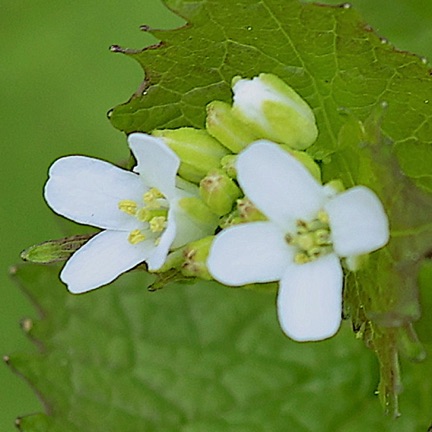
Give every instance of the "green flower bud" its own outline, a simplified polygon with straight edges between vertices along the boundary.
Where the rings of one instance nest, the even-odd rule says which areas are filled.
[[[305,166],[305,167],[312,175],[317,181],[321,183],[321,170],[319,166],[312,157],[308,154],[302,151],[298,151],[292,149],[286,145],[280,145],[280,147],[289,153]]]
[[[29,247],[21,253],[21,258],[25,261],[41,264],[48,264],[65,261],[69,259],[71,255],[87,242],[94,234],[88,234],[86,235],[77,235],[56,240],[51,240]]]
[[[208,234],[209,230],[213,230],[218,224],[218,218],[207,206],[202,200],[196,197],[187,197],[181,198],[178,202],[178,206],[182,209],[185,214],[184,216],[190,219],[195,225],[197,231],[198,233],[200,229],[203,233],[206,233],[202,235]]]
[[[233,114],[231,105],[221,101],[214,101],[207,105],[207,115],[206,126],[208,133],[222,143],[223,145],[234,153],[238,153],[251,143],[259,139],[259,135],[253,132],[250,127]]]
[[[237,207],[240,218],[242,222],[248,222],[263,221],[267,220],[266,216],[259,210],[255,206],[248,198],[244,197],[244,198],[237,200]]]
[[[156,130],[152,132],[153,136],[162,138],[167,145],[178,155],[181,160],[181,164],[178,172],[180,176],[187,180],[197,183],[212,169],[220,166],[220,161],[228,152],[218,141],[209,135],[206,131],[192,128],[181,128],[170,130]]]
[[[235,179],[236,179],[237,175],[236,165],[237,156],[235,155],[225,155],[221,160],[221,166],[222,168],[230,178]]]
[[[235,225],[237,225],[245,222],[241,217],[239,213],[238,208],[235,208],[232,212],[222,217],[219,222],[219,225],[221,229],[225,229]]]
[[[290,87],[275,75],[263,73],[251,80],[237,77],[233,78],[233,90],[234,94],[233,113],[250,127],[260,137],[301,150],[306,149],[316,140],[318,133],[313,112],[307,103]]]
[[[183,253],[184,261],[181,270],[182,274],[187,277],[198,277],[202,279],[209,280],[213,279],[208,271],[206,263],[214,236],[209,236],[190,243],[184,248]]]
[[[334,179],[336,180],[331,180],[331,181],[325,184],[325,187],[333,191],[334,191],[335,194],[343,192],[345,189],[345,187],[343,183],[340,179]]]
[[[210,209],[216,214],[220,216],[224,215],[230,212],[236,200],[242,195],[241,191],[231,178],[221,170],[212,170],[200,182],[200,196]]]

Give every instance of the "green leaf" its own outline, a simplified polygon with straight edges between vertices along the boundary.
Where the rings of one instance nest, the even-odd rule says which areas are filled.
[[[186,19],[189,24],[181,29],[169,31],[146,29],[163,42],[158,46],[135,51],[123,50],[127,55],[140,63],[145,71],[146,78],[138,93],[128,102],[115,108],[110,115],[113,126],[128,133],[134,131],[150,131],[157,128],[173,128],[183,126],[204,127],[205,105],[216,98],[231,103],[230,84],[233,76],[253,77],[262,72],[271,72],[282,78],[304,97],[314,109],[320,130],[319,139],[310,150],[315,157],[324,159],[337,149],[337,135],[344,121],[338,113],[341,108],[347,109],[362,121],[368,117],[373,107],[384,101],[388,103],[389,109],[382,126],[385,134],[391,137],[404,172],[426,188],[432,189],[429,146],[431,142],[432,84],[428,68],[421,58],[409,53],[397,51],[371,31],[352,8],[301,3],[296,0],[242,0],[235,2],[227,0],[165,0],[167,6]],[[426,161],[416,168],[415,160]],[[404,155],[416,153],[405,161]]]
[[[209,283],[186,286],[177,285],[155,293],[145,290],[151,279],[138,272],[127,274],[111,286],[83,296],[73,296],[58,282],[57,267],[23,265],[15,269],[14,278],[39,309],[41,318],[28,321],[25,329],[40,348],[40,355],[14,354],[8,360],[9,365],[37,388],[49,415],[36,414],[17,421],[22,432],[116,432],[120,431],[217,432],[255,432],[370,431],[413,432],[428,429],[432,396],[425,378],[432,373],[432,361],[426,362],[419,368],[406,364],[407,397],[401,400],[406,415],[396,421],[383,416],[374,394],[377,372],[373,356],[354,337],[348,326],[343,327],[337,337],[320,343],[302,344],[287,340],[278,328],[273,295],[238,289],[228,289]]]
[[[323,162],[324,180],[342,178],[347,186],[365,184],[377,192],[389,213],[393,238],[388,247],[373,255],[364,271],[348,276],[345,294],[345,309],[368,344],[377,354],[381,367],[380,397],[389,412],[398,415],[397,395],[400,390],[399,350],[418,359],[423,356],[423,351],[415,338],[411,324],[421,316],[418,300],[417,278],[419,267],[432,245],[432,226],[429,221],[432,210],[432,158],[430,148],[432,137],[432,81],[428,67],[421,58],[409,53],[395,50],[387,41],[379,38],[349,5],[333,6],[302,4],[296,0],[204,0],[200,1],[166,0],[166,4],[189,22],[185,27],[171,31],[148,30],[162,41],[158,48],[124,52],[143,66],[146,78],[140,92],[134,95],[129,102],[114,109],[111,115],[112,125],[126,132],[185,126],[204,127],[205,105],[216,99],[231,103],[230,84],[233,76],[253,77],[262,72],[271,72],[282,78],[304,97],[314,110],[320,132],[318,140],[307,152]],[[384,116],[379,113],[382,103],[388,105]]]

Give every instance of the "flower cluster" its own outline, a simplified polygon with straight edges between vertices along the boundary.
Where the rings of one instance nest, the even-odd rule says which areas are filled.
[[[231,286],[279,281],[277,311],[282,330],[295,341],[309,341],[325,339],[337,333],[341,320],[343,276],[342,258],[352,270],[357,257],[382,248],[389,240],[388,220],[377,194],[362,185],[345,191],[333,182],[322,186],[320,167],[305,150],[315,142],[318,132],[312,109],[294,90],[274,75],[262,74],[252,79],[233,78],[233,104],[215,100],[207,106],[206,130],[187,128],[153,131],[151,135],[140,133],[129,134],[128,143],[137,163],[132,173],[99,160],[78,156],[63,157],[52,165],[44,196],[54,211],[77,222],[98,227],[101,231],[73,254],[62,271],[61,278],[71,292],[82,293],[109,283],[123,273],[144,262],[148,271],[159,273],[173,270],[184,277],[212,279]]]

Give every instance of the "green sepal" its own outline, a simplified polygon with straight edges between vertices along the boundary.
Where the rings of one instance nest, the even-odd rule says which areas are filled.
[[[250,127],[233,114],[231,105],[221,101],[214,101],[207,105],[207,110],[206,127],[208,132],[228,149],[234,153],[238,153],[241,151],[251,143],[259,139],[259,135],[253,132]]]
[[[219,216],[222,216],[231,211],[235,201],[242,195],[242,191],[239,188],[229,176],[221,170],[211,170],[207,176],[202,179],[200,183],[200,196],[206,204],[213,212]]]
[[[212,242],[213,242],[214,236],[209,236],[190,243],[185,248],[183,253],[184,255],[184,262],[181,269],[182,275],[189,277],[196,277],[207,280],[211,280],[213,279],[208,270],[206,264]]]

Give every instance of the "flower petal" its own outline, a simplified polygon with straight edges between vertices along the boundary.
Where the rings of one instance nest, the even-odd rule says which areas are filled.
[[[339,259],[334,253],[305,264],[294,264],[287,269],[280,283],[277,304],[278,315],[280,324],[284,332],[291,338],[297,341],[315,341],[329,338],[337,332],[341,321],[343,275]]]
[[[137,165],[133,170],[139,173],[147,186],[158,188],[168,199],[172,199],[175,194],[175,182],[178,169],[180,164],[180,160],[176,154],[165,144],[163,140],[143,133],[134,133],[128,136],[129,145],[137,161]]]
[[[252,144],[238,156],[237,164],[238,180],[245,194],[256,206],[263,213],[271,220],[275,222],[285,230],[292,231],[295,225],[295,221],[299,219],[310,219],[314,218],[326,199],[323,187],[318,183],[304,166],[292,156],[270,141],[261,140]]]
[[[145,189],[138,175],[121,169],[109,163],[96,159],[80,156],[71,156],[57,160],[51,167],[49,173],[50,178],[45,186],[45,198],[49,206],[57,213],[77,222],[103,228],[119,230],[131,230],[136,224],[136,219],[118,209],[119,201],[127,199],[141,201]]]
[[[253,222],[229,228],[217,235],[212,245],[207,263],[209,271],[215,279],[224,284],[238,286],[250,283],[275,281],[280,279],[283,274],[288,262],[293,261],[293,249],[284,241],[284,235],[277,226],[269,222]]]
[[[376,194],[368,188],[363,186],[357,186],[336,196],[327,203],[324,208],[329,217],[331,233],[334,249],[339,256],[344,257],[363,254],[371,252],[384,246],[389,241],[389,231],[388,218],[380,201]]]
[[[128,240],[129,233],[120,231],[103,231],[94,237],[76,252],[73,255],[67,262],[61,274],[61,279],[68,287],[69,291],[76,294],[83,293],[107,284],[114,280],[121,274],[134,267],[145,260],[153,251],[155,247],[153,240],[146,241],[133,245]]]

